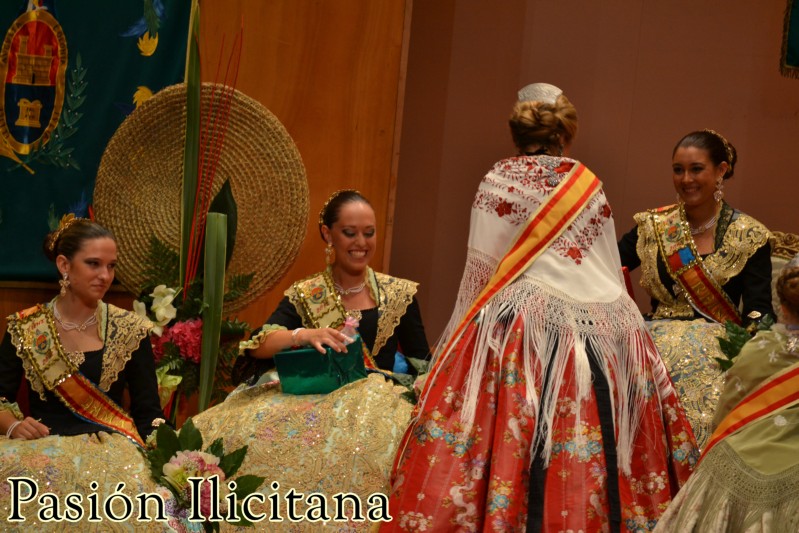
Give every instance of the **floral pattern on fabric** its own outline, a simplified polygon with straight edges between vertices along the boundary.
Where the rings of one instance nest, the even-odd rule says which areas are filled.
[[[366,378],[349,384],[327,395],[291,395],[281,393],[276,383],[237,388],[224,402],[192,418],[208,442],[223,437],[225,450],[248,445],[247,455],[237,475],[259,475],[267,480],[260,490],[267,495],[273,492],[284,494],[292,488],[296,493],[325,495],[329,509],[333,508],[333,494],[351,493],[360,497],[365,515],[369,496],[376,493],[387,494],[389,473],[398,443],[410,417],[412,406],[401,394],[407,389],[392,384],[379,374],[371,374]],[[272,510],[268,499],[264,504],[252,503],[253,513],[282,513],[284,522],[264,522],[257,524],[255,530],[303,532],[320,531],[320,525],[309,521],[292,522],[286,518],[285,504],[279,502],[280,509]],[[330,521],[324,531],[369,531],[375,524],[368,520],[362,521]],[[294,506],[298,515],[304,515],[309,506],[302,499]],[[414,518],[415,523],[424,524],[424,518]],[[277,490],[271,489],[272,483],[280,484]]]
[[[523,200],[532,191],[541,196],[547,196],[572,169],[575,163],[569,160],[565,161],[561,158],[525,156],[507,159],[497,163],[485,179],[485,183],[491,187],[479,189],[472,207],[488,212],[505,221],[517,226],[522,226],[535,211],[538,206]],[[585,209],[593,215],[585,221],[574,221],[565,232],[553,242],[552,248],[563,257],[570,259],[579,265],[590,249],[595,239],[603,233],[605,221],[612,219],[612,210],[602,195],[595,195],[588,204]],[[558,179],[552,178],[554,172]]]
[[[526,526],[531,444],[537,421],[536,408],[525,400],[523,361],[524,336],[517,322],[503,350],[492,350],[480,385],[475,421],[468,433],[458,416],[463,400],[461,391],[470,367],[477,341],[474,322],[455,347],[456,353],[444,362],[428,391],[425,406],[406,434],[398,456],[390,504],[395,521],[383,525],[380,531],[524,531]],[[557,399],[552,429],[551,458],[545,473],[543,531],[609,531],[608,475],[596,398],[592,389],[587,397],[579,402],[574,364],[569,360]],[[632,476],[626,477],[620,470],[618,476],[623,528],[630,531],[651,531],[674,494],[690,475],[699,454],[691,443],[691,430],[671,389],[661,399],[649,368],[642,370],[648,393],[633,447]],[[541,369],[537,369],[535,389],[541,394]]]
[[[103,510],[103,500],[116,490],[121,482],[124,487],[121,491],[131,498],[142,493],[159,493],[165,501],[165,513],[177,506],[168,490],[162,488],[152,479],[147,462],[136,446],[125,437],[118,434],[99,433],[74,436],[51,436],[31,441],[0,438],[0,477],[4,482],[0,484],[0,512],[3,518],[3,531],[76,532],[171,531],[165,522],[140,522],[132,518],[126,522],[116,523],[107,518]],[[84,520],[77,522],[60,521],[42,522],[37,514],[41,506],[35,501],[20,506],[20,511],[27,521],[18,523],[6,522],[11,510],[11,486],[5,481],[10,477],[26,477],[38,483],[40,497],[45,491],[55,494],[61,503],[61,513],[65,513],[64,500],[70,492],[83,495]],[[88,522],[89,502],[86,497],[97,493],[100,504],[100,522]],[[118,516],[124,516],[124,506],[119,498],[113,500],[112,511]],[[92,488],[91,482],[97,482],[96,489]]]

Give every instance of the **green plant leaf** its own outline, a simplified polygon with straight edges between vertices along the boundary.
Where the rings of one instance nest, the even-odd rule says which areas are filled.
[[[229,265],[235,246],[237,230],[237,206],[229,180],[226,180],[210,204],[208,211],[227,215],[227,240],[225,260],[225,268]]]
[[[160,450],[164,457],[165,461],[167,461],[177,453],[181,448],[177,434],[174,429],[167,424],[160,424],[156,430],[156,435],[157,449]]]
[[[182,450],[191,451],[198,451],[202,449],[203,441],[201,433],[195,426],[192,419],[188,418],[181,428],[178,437],[180,444]]]
[[[244,475],[235,479],[237,485],[234,492],[240,500],[241,499],[254,492],[261,486],[265,478],[253,475]]]
[[[225,301],[231,301],[241,297],[248,291],[255,274],[253,272],[248,274],[239,274],[231,276],[227,284],[227,291],[224,297]]]
[[[224,457],[224,449],[223,438],[220,437],[213,442],[206,450],[207,453],[214,455],[218,457]]]
[[[248,447],[246,445],[224,456],[220,461],[219,466],[225,473],[226,478],[229,479],[237,472],[246,455]]]

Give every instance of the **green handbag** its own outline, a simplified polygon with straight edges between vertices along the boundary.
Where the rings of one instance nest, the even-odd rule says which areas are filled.
[[[356,336],[355,341],[347,346],[348,352],[340,353],[327,348],[324,355],[312,347],[278,352],[274,358],[283,393],[298,395],[311,394],[322,394],[331,392],[346,384],[366,377],[366,371],[363,359],[362,344],[360,336]]]

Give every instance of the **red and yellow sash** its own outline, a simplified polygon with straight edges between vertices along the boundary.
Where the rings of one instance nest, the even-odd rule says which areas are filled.
[[[39,305],[17,313],[9,318],[9,329],[17,341],[18,355],[30,364],[31,369],[40,380],[46,389],[52,391],[76,417],[94,423],[125,436],[140,446],[144,444],[133,421],[127,413],[82,374],[66,355],[58,337],[51,310],[46,306]]]
[[[683,290],[689,303],[704,316],[723,324],[729,320],[737,324],[742,324],[740,313],[721,287],[706,270],[690,234],[690,229],[686,221],[683,206],[673,205],[656,211],[653,215],[653,221],[660,253],[671,276]]]
[[[702,458],[720,441],[751,423],[755,422],[789,407],[799,404],[799,362],[776,374],[762,383],[752,392],[743,399],[722,421],[711,436],[703,452]]]
[[[501,260],[489,281],[467,311],[442,352],[438,362],[443,360],[478,313],[493,297],[528,269],[532,264],[563,232],[579,215],[590,200],[601,189],[601,182],[584,164],[577,164],[573,168],[532,215],[515,238],[509,249]]]

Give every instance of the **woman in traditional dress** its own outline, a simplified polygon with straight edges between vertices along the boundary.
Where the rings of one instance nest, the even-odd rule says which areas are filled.
[[[641,284],[652,298],[650,330],[678,391],[701,448],[710,434],[710,425],[723,383],[723,376],[714,357],[722,357],[716,337],[724,334],[724,324],[729,320],[743,325],[773,313],[771,305],[771,270],[769,232],[761,223],[727,204],[723,199],[723,182],[732,177],[737,159],[735,147],[720,134],[712,130],[691,132],[682,138],[673,149],[672,164],[673,182],[679,198],[676,204],[635,214],[636,227],[620,239],[619,247],[622,264],[632,270],[640,265],[642,269]]]
[[[77,529],[107,531],[149,527],[134,521],[117,525],[100,510],[101,523],[87,523],[89,508],[88,494],[97,494],[100,502],[119,489],[131,498],[142,492],[159,492],[168,500],[168,493],[157,488],[150,475],[149,466],[137,449],[162,419],[149,332],[152,325],[144,318],[101,301],[113,281],[118,252],[112,232],[91,221],[67,215],[45,241],[45,251],[59,269],[61,292],[53,300],[8,316],[8,329],[0,346],[0,433],[6,436],[0,440],[0,514],[8,521],[14,490],[8,478],[26,478],[37,484],[39,496],[48,491],[61,499],[61,519],[48,523],[39,522],[37,498],[19,508],[26,522],[7,522],[4,531],[35,526],[37,531],[60,530],[71,525],[64,520],[64,498],[72,492],[82,496],[86,515]],[[15,401],[23,379],[27,384],[30,415],[25,417]],[[120,406],[126,388],[130,398],[129,414]],[[29,483],[21,483],[16,494],[22,499],[28,494]],[[162,530],[165,525],[150,523],[153,529]]]
[[[290,489],[307,494],[311,492],[324,494],[332,507],[331,495],[342,492],[356,493],[364,504],[372,493],[387,493],[389,472],[399,439],[409,419],[412,405],[405,396],[407,390],[384,377],[385,372],[372,372],[369,376],[327,394],[297,395],[283,394],[273,372],[266,372],[255,386],[241,386],[221,404],[198,415],[193,420],[208,441],[224,436],[226,450],[246,444],[250,447],[240,472],[259,475],[278,483],[284,493]],[[416,297],[416,283],[373,271],[369,266],[376,246],[376,218],[370,203],[356,191],[348,190],[335,192],[320,211],[319,231],[326,244],[327,269],[293,284],[266,324],[241,345],[241,357],[270,359],[278,352],[294,346],[311,346],[324,353],[326,347],[343,352],[347,338],[340,330],[347,316],[358,318],[367,369],[392,371],[398,346],[406,357],[417,359],[429,359],[429,350]],[[319,526],[307,521],[284,527],[313,529]],[[346,526],[369,529],[369,521]],[[307,508],[302,501],[297,508],[302,516]],[[268,502],[265,513],[273,513]]]
[[[565,156],[577,130],[576,110],[559,88],[546,84],[533,84],[521,90],[509,124],[519,155],[497,162],[483,179],[473,203],[467,260],[456,307],[439,347],[412,422],[403,439],[394,472],[390,508],[394,520],[383,530],[429,531],[585,531],[651,530],[680,484],[687,479],[697,454],[691,431],[638,309],[624,290],[611,211],[598,179],[580,162]]]
[[[784,268],[777,282],[777,291],[782,310],[781,321],[769,330],[760,332],[744,346],[727,375],[714,420],[714,431],[696,471],[669,507],[658,530],[666,532],[799,532],[799,456],[796,451],[799,446],[799,318],[799,267]]]

